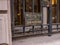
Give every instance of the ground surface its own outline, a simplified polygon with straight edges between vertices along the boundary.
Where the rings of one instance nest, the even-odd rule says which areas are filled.
[[[60,45],[60,34],[54,34],[50,37],[46,36],[37,36],[25,38],[21,39],[13,40],[13,45]]]

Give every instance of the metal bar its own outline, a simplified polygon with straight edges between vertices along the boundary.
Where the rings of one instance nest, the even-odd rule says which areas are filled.
[[[58,21],[59,9],[59,0],[57,0],[56,4],[57,2],[56,7],[56,23],[60,22]],[[58,29],[58,23],[57,25],[57,31]]]
[[[42,22],[40,23],[43,24],[43,10],[42,7],[43,9],[41,1],[43,0],[40,0],[40,7],[41,19]],[[41,25],[41,29],[43,29],[43,25]],[[41,31],[42,33],[42,30]]]
[[[40,8],[41,20],[43,25],[43,10],[42,7],[43,9],[41,1],[43,0],[40,0]]]
[[[51,2],[53,1],[50,0],[50,6],[48,12],[49,10],[49,21],[48,32],[48,36],[51,36],[52,32],[52,3]]]
[[[40,7],[41,5],[40,10],[42,12],[40,12],[42,16],[41,18],[42,20],[42,25],[43,23],[43,7],[42,0],[40,0]]]
[[[12,22],[13,27],[14,25],[14,0],[11,0],[11,16],[12,20],[11,18]]]
[[[58,5],[58,22],[59,24],[57,26],[58,27],[60,23],[59,23],[59,17],[60,19],[59,14],[59,5],[60,3],[59,2],[60,0],[57,1]]]
[[[19,8],[18,6],[19,10],[20,20],[20,25],[21,23],[21,13],[20,15],[21,11],[21,0],[19,0]]]
[[[14,25],[15,27],[14,22],[14,0],[11,0],[10,2],[11,6],[10,4],[11,8],[11,23],[12,35],[14,35]]]
[[[25,0],[22,0],[22,4],[23,14],[23,19],[25,19]],[[25,25],[23,25],[23,33],[25,33]]]
[[[34,0],[32,0],[32,13],[34,16]]]
[[[32,0],[32,15],[34,15],[34,0]],[[34,24],[32,27],[32,31],[34,32]]]

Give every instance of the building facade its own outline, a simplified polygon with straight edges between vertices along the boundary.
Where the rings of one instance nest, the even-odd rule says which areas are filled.
[[[11,38],[12,40],[11,35],[11,19],[10,14],[11,16],[10,9],[10,0],[0,0],[0,44],[5,44],[5,43],[9,45],[12,45],[11,40],[12,42]]]
[[[60,27],[60,17],[59,19],[60,15],[59,17],[60,13],[59,14],[60,10],[60,5],[59,7],[60,3],[59,4],[60,1],[58,0],[0,0],[0,37],[1,35],[0,39],[0,43],[7,43],[8,45],[12,45],[12,37],[16,37],[21,36],[31,35],[32,33],[32,35],[36,34],[36,32],[40,32],[37,34],[41,34],[39,33],[43,31],[43,30],[47,30],[48,35],[51,35],[54,28],[54,31],[56,29],[57,31]],[[30,33],[28,32],[31,32],[31,34]]]

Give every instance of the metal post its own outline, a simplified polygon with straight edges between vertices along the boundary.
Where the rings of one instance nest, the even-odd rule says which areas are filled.
[[[57,0],[56,5],[56,17],[57,29],[58,31],[58,21],[59,9],[59,0]]]
[[[25,0],[22,0],[22,5],[23,13],[23,17],[25,20]],[[23,33],[25,33],[25,25],[23,25]]]
[[[49,18],[48,23],[49,21],[48,32],[48,36],[51,36],[52,32],[52,5],[51,0],[50,1],[50,5],[48,10],[49,12]]]
[[[42,31],[43,28],[43,24],[42,26],[43,22],[43,9],[41,1],[43,0],[40,0],[40,7],[41,19],[42,23],[41,21],[41,34],[43,30]]]
[[[32,0],[32,15],[34,15],[34,0]],[[34,32],[34,24],[32,27],[32,31]]]
[[[14,0],[12,0],[10,1],[11,7],[11,23],[12,35],[14,35]]]

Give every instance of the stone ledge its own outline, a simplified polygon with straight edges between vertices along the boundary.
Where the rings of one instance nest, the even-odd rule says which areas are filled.
[[[1,45],[7,45],[9,44],[3,43],[0,44]]]

